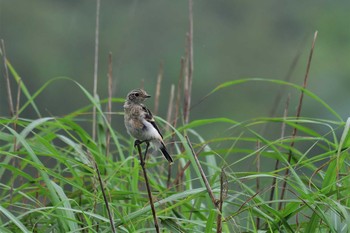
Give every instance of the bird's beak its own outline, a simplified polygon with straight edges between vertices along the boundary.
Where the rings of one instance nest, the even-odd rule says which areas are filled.
[[[151,96],[147,94],[145,97],[146,98],[150,98]]]

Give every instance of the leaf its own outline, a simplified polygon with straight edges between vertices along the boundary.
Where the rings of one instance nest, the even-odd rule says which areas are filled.
[[[61,187],[55,183],[56,182],[51,181],[52,186],[53,186],[57,193],[60,199],[63,204],[64,210],[62,211],[64,215],[65,219],[68,223],[69,229],[74,232],[75,230],[76,232],[79,228],[77,224],[77,220],[75,217],[74,213],[70,204],[70,200],[69,200]]]
[[[210,233],[214,231],[215,227],[215,223],[217,212],[215,209],[211,209],[209,212],[209,214],[206,225],[205,233]]]
[[[298,90],[303,91],[306,95],[310,97],[327,109],[331,114],[339,120],[342,121],[342,120],[341,116],[337,113],[326,103],[316,95],[310,91],[298,85],[288,82],[280,80],[270,79],[260,78],[256,77],[254,78],[248,78],[231,81],[226,82],[219,85],[215,88],[206,96],[203,98],[206,98],[216,92],[224,88],[226,88],[232,86],[249,82],[267,82],[275,84],[283,85],[292,87]]]
[[[18,227],[21,231],[26,233],[30,233],[31,231],[28,230],[18,218],[19,217],[16,217],[6,209],[1,206],[0,207],[0,212],[1,212]]]

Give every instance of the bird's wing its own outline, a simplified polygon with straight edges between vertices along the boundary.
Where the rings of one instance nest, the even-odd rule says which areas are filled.
[[[154,119],[152,113],[146,106],[142,105],[142,109],[143,109],[145,113],[144,117],[145,115],[145,120],[152,124],[152,125],[158,132],[162,139],[163,137],[157,125],[156,124]]]

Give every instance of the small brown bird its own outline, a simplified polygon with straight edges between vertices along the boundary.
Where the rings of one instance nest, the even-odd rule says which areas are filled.
[[[155,149],[159,149],[170,164],[173,163],[173,159],[168,153],[163,141],[163,137],[159,129],[156,124],[151,112],[143,103],[146,99],[150,97],[144,90],[140,89],[135,89],[128,93],[126,100],[124,104],[124,120],[125,126],[129,134],[135,138],[136,138],[135,145],[145,142],[149,145],[150,141]]]

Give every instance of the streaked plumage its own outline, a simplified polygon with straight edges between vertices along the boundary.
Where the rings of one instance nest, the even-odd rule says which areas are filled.
[[[151,143],[155,149],[159,149],[167,160],[171,163],[174,163],[172,158],[167,151],[163,141],[163,137],[160,131],[155,122],[152,114],[150,110],[143,104],[144,100],[150,97],[144,90],[140,89],[135,89],[128,93],[124,106],[124,122],[127,130],[129,134],[141,142],[151,142]]]

